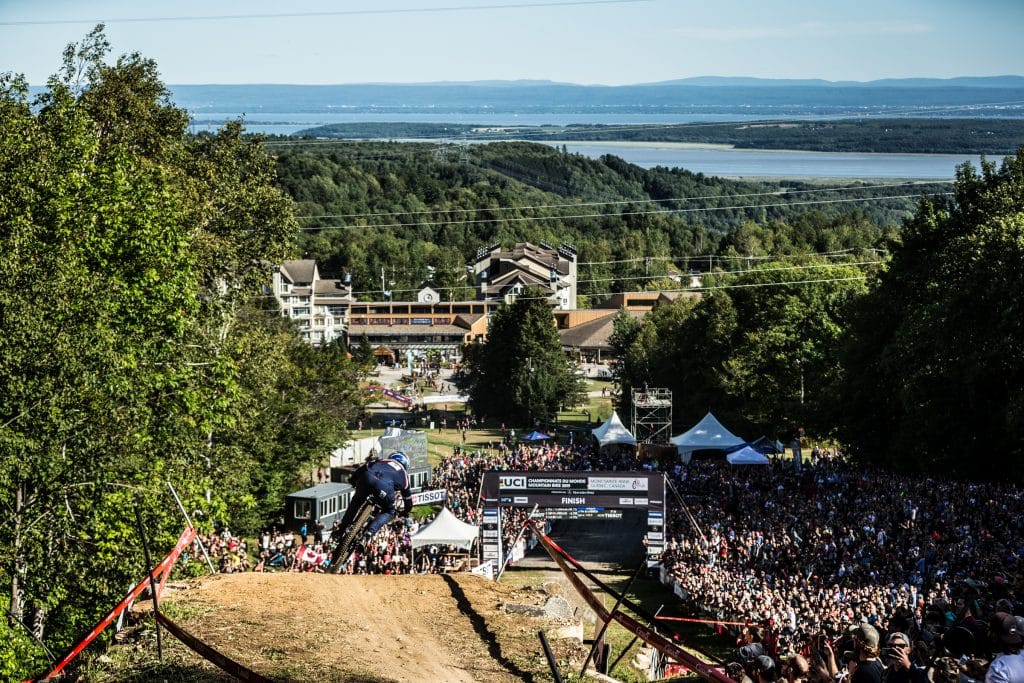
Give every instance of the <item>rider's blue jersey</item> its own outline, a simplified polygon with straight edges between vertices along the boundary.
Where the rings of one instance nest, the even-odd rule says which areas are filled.
[[[389,459],[381,459],[367,465],[366,481],[374,489],[390,492],[392,498],[391,503],[393,508],[393,497],[395,492],[399,492],[402,496],[405,503],[411,509],[411,494],[409,477],[404,467],[399,462]]]

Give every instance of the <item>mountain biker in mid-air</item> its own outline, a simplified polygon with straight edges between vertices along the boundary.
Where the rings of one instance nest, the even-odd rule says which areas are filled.
[[[349,503],[335,537],[341,539],[349,528],[365,501],[370,500],[378,511],[364,533],[361,542],[365,543],[396,515],[396,493],[400,493],[405,504],[401,514],[407,518],[410,514],[413,506],[408,470],[410,465],[408,455],[397,450],[385,458],[364,463],[349,477],[349,482],[355,487],[355,491]]]

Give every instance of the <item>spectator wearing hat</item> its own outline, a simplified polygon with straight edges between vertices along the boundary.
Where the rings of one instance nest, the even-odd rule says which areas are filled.
[[[927,671],[913,663],[910,658],[911,650],[911,641],[905,633],[899,632],[894,632],[889,634],[886,640],[886,646],[882,652],[882,658],[885,666],[882,678],[883,683],[928,683]]]
[[[745,667],[751,666],[756,658],[765,654],[766,652],[763,644],[759,642],[748,642],[737,650],[737,660]]]
[[[756,683],[775,683],[777,676],[777,672],[774,660],[767,655],[761,655],[756,657],[753,663],[753,671],[756,675]]]
[[[868,623],[861,623],[850,628],[848,633],[853,639],[857,661],[857,665],[850,678],[851,683],[881,683],[884,667],[878,658],[880,637],[877,629]]]
[[[1016,683],[1024,681],[1024,657],[1019,653],[1024,642],[1024,624],[1021,619],[1005,612],[996,612],[992,617],[989,623],[989,636],[993,652],[997,654],[991,663],[985,676],[986,683]]]
[[[756,642],[751,642],[737,649],[735,659],[737,664],[741,667],[742,673],[739,683],[757,683],[757,675],[755,667],[756,659],[766,653],[763,644]]]

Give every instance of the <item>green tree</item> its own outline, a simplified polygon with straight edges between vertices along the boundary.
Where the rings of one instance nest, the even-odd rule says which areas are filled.
[[[917,469],[950,471],[970,476],[1022,476],[1020,432],[1024,426],[1024,315],[1018,293],[1024,285],[1024,148],[998,165],[985,161],[978,172],[970,163],[959,167],[952,200],[939,197],[922,200],[914,217],[904,227],[901,244],[895,246],[892,262],[862,303],[844,341],[841,434],[858,458]]]
[[[353,375],[345,356],[301,346],[277,313],[254,306],[268,262],[279,262],[289,254],[295,232],[291,201],[274,187],[275,165],[256,140],[244,138],[237,123],[197,140],[187,134],[187,114],[171,105],[153,62],[132,53],[106,65],[107,43],[100,26],[79,45],[69,46],[61,71],[35,101],[22,77],[0,76],[0,325],[0,506],[5,511],[0,530],[0,594],[12,614],[57,651],[81,635],[144,571],[131,504],[138,502],[156,552],[168,548],[184,524],[166,490],[171,480],[200,525],[252,528],[278,514],[286,488],[298,482],[297,469],[319,462],[344,432],[345,421],[356,403]],[[26,655],[26,642],[4,639],[0,647],[0,668],[9,678],[38,674],[39,654]]]
[[[832,433],[833,428],[827,417],[832,415],[833,398],[827,388],[833,385],[838,366],[837,347],[845,327],[848,306],[865,292],[864,273],[860,267],[814,257],[768,263],[751,269],[734,279],[727,291],[735,309],[736,329],[731,339],[729,356],[722,366],[721,387],[731,399],[736,413],[731,416],[737,424],[772,434],[785,433],[804,425],[818,434]]]
[[[529,291],[510,305],[503,305],[495,313],[490,323],[486,343],[465,345],[463,349],[464,361],[453,380],[456,386],[469,397],[474,411],[480,415],[504,420],[513,424],[532,426],[536,420],[544,420],[562,407],[579,404],[584,394],[584,383],[574,372],[573,366],[562,350],[551,308],[540,291]]]
[[[371,370],[375,366],[376,362],[373,347],[364,333],[360,338],[353,352],[353,359],[357,365],[367,371]]]
[[[771,262],[737,273],[722,275],[723,286],[698,299],[684,298],[658,306],[640,323],[620,315],[611,342],[620,360],[615,374],[623,390],[621,408],[628,413],[628,390],[645,385],[673,390],[675,427],[690,426],[710,410],[741,433],[758,431],[777,435],[803,425],[814,426],[821,432],[832,431],[825,417],[833,399],[825,387],[832,387],[839,363],[835,352],[848,304],[864,290],[863,274],[857,266],[836,264],[809,256],[801,260]]]

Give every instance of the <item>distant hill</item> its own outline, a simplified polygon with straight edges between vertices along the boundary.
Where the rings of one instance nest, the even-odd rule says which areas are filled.
[[[254,84],[242,85],[169,85],[175,102],[196,116],[211,113],[243,113],[249,117],[263,113],[428,113],[433,115],[486,113],[551,114],[704,114],[725,115],[731,113],[778,118],[789,116],[831,116],[891,113],[893,109],[966,108],[956,115],[977,118],[989,116],[1024,118],[1024,76],[1005,76],[988,78],[926,79],[902,79],[860,83],[752,79],[704,78],[641,85],[613,86],[574,85],[541,81],[506,81],[470,83],[311,85]]]
[[[880,87],[895,88],[941,88],[945,87],[966,88],[1024,88],[1024,76],[1005,75],[988,77],[958,77],[945,79],[927,78],[882,79],[869,81],[830,81],[822,79],[771,79],[747,77],[726,77],[706,76],[680,79],[644,84],[651,86],[693,86],[716,87],[819,87],[864,88]]]

